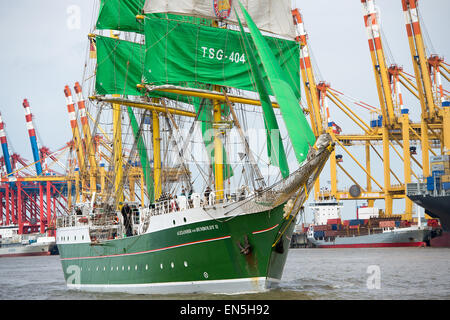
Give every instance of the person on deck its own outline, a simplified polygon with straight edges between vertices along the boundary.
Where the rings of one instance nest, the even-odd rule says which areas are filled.
[[[125,203],[121,210],[122,216],[123,216],[124,226],[126,230],[126,236],[128,237],[133,235],[132,230],[132,225],[131,208],[127,205],[129,204]]]
[[[205,190],[204,195],[206,199],[206,203],[208,203],[209,199],[209,196],[211,192],[211,190],[209,186],[207,186]]]

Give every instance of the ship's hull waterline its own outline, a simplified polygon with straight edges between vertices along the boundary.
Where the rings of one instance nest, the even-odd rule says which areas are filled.
[[[107,292],[120,292],[150,294],[157,293],[161,294],[203,292],[212,293],[227,293],[260,292],[275,286],[281,278],[294,225],[284,218],[283,204],[271,210],[216,219],[211,217],[202,209],[204,217],[190,223],[189,211],[165,215],[159,218],[175,223],[172,227],[132,237],[106,241],[99,245],[93,244],[89,241],[81,243],[58,243],[62,265],[68,288],[86,291]],[[78,232],[70,231],[70,236],[63,228],[58,231],[57,237],[78,238],[88,237],[88,229],[80,228]],[[279,233],[285,231],[278,245],[273,246]],[[195,215],[198,219],[202,214],[197,212]],[[251,247],[245,252],[246,245]]]
[[[422,247],[426,246],[426,241],[429,241],[431,231],[427,229],[419,229],[403,228],[406,230],[401,230],[389,231],[381,233],[368,235],[343,237],[337,237],[330,241],[320,240],[313,238],[308,238],[314,246],[321,248],[366,248],[389,247]]]
[[[0,248],[0,258],[12,257],[35,256],[43,256],[52,255],[50,245],[46,244],[41,244],[43,245],[26,245],[8,248]]]

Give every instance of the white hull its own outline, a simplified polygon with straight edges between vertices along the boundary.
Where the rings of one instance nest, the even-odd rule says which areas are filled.
[[[40,244],[36,245],[31,244],[27,245],[21,245],[2,248],[0,248],[0,257],[17,256],[22,256],[45,255],[50,255],[51,244]]]
[[[68,289],[92,292],[102,292],[106,293],[119,292],[134,294],[176,294],[199,293],[222,294],[234,294],[255,293],[264,292],[274,287],[278,286],[280,280],[276,279],[260,277],[254,278],[247,278],[227,280],[199,281],[177,282],[171,283],[171,282],[151,284],[136,284],[132,285],[128,284],[120,285],[105,285],[67,284]]]

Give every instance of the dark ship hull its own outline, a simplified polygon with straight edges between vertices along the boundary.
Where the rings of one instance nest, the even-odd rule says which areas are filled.
[[[440,220],[442,228],[441,232],[438,231],[430,241],[430,245],[436,247],[450,247],[450,196],[446,195],[438,196],[422,194],[415,195],[407,195],[411,200],[425,209],[425,213],[432,217]]]

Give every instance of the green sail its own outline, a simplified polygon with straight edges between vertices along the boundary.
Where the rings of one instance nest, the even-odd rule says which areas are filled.
[[[100,30],[103,29],[116,30],[132,32],[143,33],[144,29],[143,21],[136,19],[137,14],[141,16],[145,0],[101,0],[98,18],[96,24],[96,28]]]
[[[250,67],[241,38],[240,31],[211,27],[197,24],[165,19],[147,18],[145,23],[146,60],[144,74],[146,83],[153,85],[163,85],[167,84],[180,85],[193,82],[232,87],[245,90],[255,91],[252,81]],[[296,42],[272,37],[265,37],[270,49],[281,67],[288,76],[287,80],[298,98],[300,98],[300,86],[299,49]],[[263,73],[264,81],[267,82],[267,76]],[[262,67],[261,61],[257,63]]]
[[[136,85],[142,83],[142,73],[145,56],[145,47],[137,43],[101,36],[96,36],[97,52],[96,87],[97,94],[105,95],[108,94],[133,95],[143,95],[143,92],[139,90]]]
[[[164,19],[148,18],[146,22],[146,45],[102,36],[96,36],[97,50],[97,59],[96,90],[98,94],[114,94],[140,96],[146,93],[135,86],[143,82],[155,85],[172,84],[187,87],[196,87],[195,84],[204,83],[221,85],[254,91],[250,67],[245,56],[244,49],[239,32],[204,26],[183,22]],[[286,72],[290,70],[288,79],[294,89],[296,96],[300,97],[299,57],[298,46],[292,41],[283,40],[269,37],[267,39],[278,61]],[[186,54],[192,50],[200,50],[203,56],[203,47],[217,47],[223,45],[228,49],[223,51],[227,59],[220,64],[212,63],[195,54]],[[171,94],[159,92],[153,92],[150,96],[171,98],[188,103],[188,99]],[[183,33],[187,30],[201,34],[206,33],[210,36],[196,40]],[[173,26],[177,28],[170,33],[170,37],[166,37],[162,26]],[[222,40],[217,42],[216,35],[220,35]],[[148,46],[152,41],[157,42],[152,46]],[[267,84],[267,77],[263,75],[264,80]],[[223,52],[218,48],[216,54]],[[218,68],[222,71],[217,73]],[[188,46],[192,44],[195,48]],[[261,67],[261,62],[257,63]]]
[[[236,14],[239,24],[246,51],[259,95],[263,111],[267,140],[267,148],[268,154],[271,164],[279,167],[283,178],[289,177],[289,169],[285,152],[282,142],[277,120],[266,88],[263,81],[262,76],[257,64],[256,58],[252,50],[248,39],[238,15]]]
[[[302,163],[306,159],[310,146],[313,146],[315,142],[315,137],[299,105],[299,100],[289,82],[287,77],[279,65],[264,38],[251,18],[241,3],[240,6],[248,26],[252,38],[269,79],[270,84],[280,108],[280,110],[287,128],[289,136],[293,146],[298,163]]]
[[[154,183],[152,175],[152,171],[149,166],[149,161],[147,151],[142,135],[139,131],[139,125],[137,121],[133,111],[131,107],[127,107],[127,111],[129,116],[130,121],[134,137],[136,141],[138,153],[140,158],[141,166],[143,170],[144,178],[148,195],[149,200],[150,204],[154,202]]]

